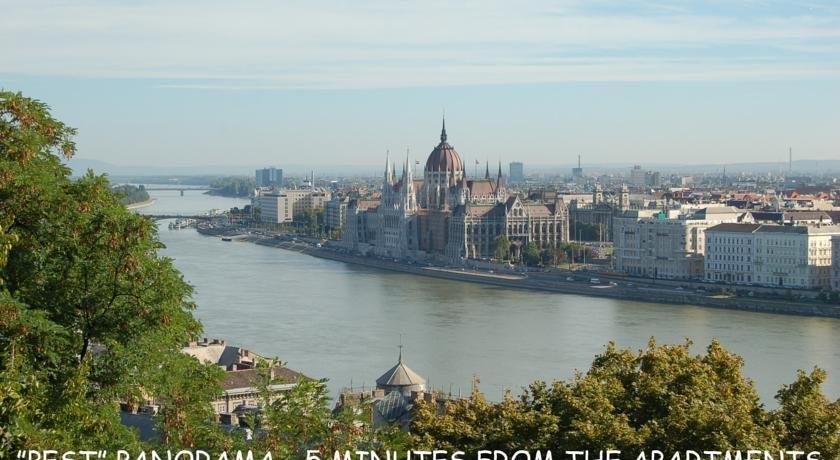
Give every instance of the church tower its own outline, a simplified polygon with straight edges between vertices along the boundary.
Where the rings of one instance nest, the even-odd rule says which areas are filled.
[[[619,196],[619,210],[622,212],[628,211],[630,208],[630,203],[629,190],[626,185],[622,185]]]

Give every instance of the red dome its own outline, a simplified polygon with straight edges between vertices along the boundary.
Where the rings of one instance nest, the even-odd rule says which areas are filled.
[[[464,165],[459,155],[454,148],[446,142],[447,138],[444,121],[443,128],[441,134],[441,141],[430,154],[426,162],[425,171],[430,172],[438,172],[436,171],[447,172],[464,171]]]

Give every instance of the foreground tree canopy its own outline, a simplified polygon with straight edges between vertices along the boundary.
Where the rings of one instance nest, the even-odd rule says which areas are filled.
[[[181,354],[181,345],[201,332],[192,312],[191,289],[169,260],[158,255],[161,245],[154,222],[127,211],[104,177],[89,173],[75,181],[61,161],[74,155],[73,130],[52,118],[44,103],[0,90],[0,458],[12,457],[17,449],[146,449],[135,432],[121,424],[118,402],[133,402],[152,395],[163,407],[158,419],[160,442],[166,446],[226,450],[241,447],[272,450],[280,458],[303,458],[305,450],[439,448],[473,451],[481,449],[662,449],[791,449],[823,451],[823,458],[840,458],[840,403],[827,401],[820,388],[827,375],[821,370],[803,373],[778,392],[779,409],[768,411],[760,404],[753,384],[741,375],[742,360],[714,342],[702,356],[691,355],[688,344],[663,347],[654,343],[638,354],[609,345],[586,372],[567,382],[534,383],[516,398],[510,394],[500,403],[489,403],[477,389],[468,399],[448,402],[443,408],[420,403],[410,437],[393,430],[375,431],[360,428],[358,412],[331,413],[324,383],[303,380],[286,398],[276,399],[264,392],[262,413],[250,423],[261,434],[247,443],[241,434],[223,432],[214,421],[210,401],[219,394],[221,371]],[[497,243],[497,257],[506,257],[504,240]]]
[[[739,449],[820,451],[824,458],[840,458],[840,401],[829,402],[819,389],[826,376],[824,371],[816,369],[809,374],[801,372],[793,384],[782,388],[776,396],[780,407],[769,412],[760,403],[753,383],[741,374],[743,360],[714,341],[701,356],[690,354],[690,343],[674,346],[659,346],[652,339],[648,348],[636,354],[610,344],[604,353],[596,357],[589,371],[568,381],[532,383],[517,399],[509,392],[501,403],[489,404],[478,390],[467,399],[449,403],[442,414],[430,404],[422,404],[411,430],[419,447],[457,449],[473,452],[483,449],[600,450],[609,448],[631,453],[656,449],[668,452]]]

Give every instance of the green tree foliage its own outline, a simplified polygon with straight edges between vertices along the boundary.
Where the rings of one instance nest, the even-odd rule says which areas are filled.
[[[779,435],[782,445],[805,451],[820,450],[824,458],[840,458],[840,400],[830,403],[822,392],[821,387],[826,378],[826,372],[820,369],[814,369],[809,375],[800,370],[795,382],[782,388],[777,395],[780,406],[772,415],[784,428]]]
[[[510,242],[506,235],[501,235],[496,238],[494,242],[495,254],[495,258],[501,260],[505,260],[509,259],[510,255]]]
[[[532,383],[517,400],[508,396],[499,404],[488,404],[480,393],[474,392],[468,400],[448,402],[442,415],[436,415],[436,407],[422,403],[411,429],[419,447],[439,446],[471,452],[484,448],[508,449],[510,445],[533,449],[576,450],[618,449],[625,453],[623,458],[632,458],[642,450],[660,449],[667,452],[738,449],[793,449],[823,452],[823,458],[837,458],[840,435],[840,402],[829,403],[819,388],[826,375],[818,369],[809,375],[801,373],[795,383],[782,389],[777,396],[781,406],[775,411],[767,411],[760,403],[752,382],[741,375],[742,359],[713,342],[702,355],[691,355],[690,344],[659,346],[652,340],[647,348],[638,353],[618,349],[611,343],[604,353],[596,357],[589,371],[568,381]]]
[[[820,389],[827,375],[818,368],[778,391],[779,408],[768,412],[759,402],[753,383],[741,375],[742,359],[713,342],[702,355],[691,355],[689,343],[665,347],[652,342],[638,354],[609,345],[586,372],[553,384],[534,382],[517,399],[508,393],[500,403],[489,403],[476,389],[468,399],[447,403],[442,413],[431,403],[420,403],[410,439],[396,429],[365,430],[364,411],[349,409],[333,415],[323,381],[303,380],[280,399],[268,391],[272,380],[266,375],[262,387],[263,408],[252,420],[253,440],[223,434],[214,420],[209,402],[218,395],[222,371],[181,354],[181,345],[201,331],[192,313],[191,288],[158,249],[162,247],[153,221],[127,211],[104,177],[88,173],[75,181],[60,160],[74,154],[73,130],[51,117],[45,104],[11,92],[0,92],[0,459],[19,449],[76,450],[81,447],[111,450],[142,448],[134,432],[120,423],[117,401],[135,405],[151,396],[160,404],[159,431],[166,446],[225,450],[239,446],[273,451],[276,458],[303,458],[306,449],[334,450],[403,449],[409,447],[460,449],[619,449],[627,453],[644,449],[680,450],[777,449],[820,450],[825,458],[840,458],[840,402],[829,402]],[[313,233],[322,229],[323,211],[304,212],[302,224]],[[536,245],[527,245],[524,258],[539,262],[540,252]],[[509,242],[497,241],[497,248],[509,248]]]
[[[127,184],[123,185],[115,186],[112,189],[124,205],[128,205],[136,203],[140,203],[149,200],[150,198],[148,193],[143,185],[137,186]]]
[[[529,242],[526,246],[523,256],[523,261],[529,266],[538,266],[541,262],[541,252],[539,246],[533,242]]]
[[[152,390],[151,396],[167,394],[173,386],[163,379],[185,378],[201,367],[194,359],[161,372],[160,365],[180,353],[180,345],[201,331],[192,314],[191,289],[168,259],[160,257],[156,226],[152,221],[127,211],[104,177],[89,173],[71,181],[69,169],[60,162],[74,153],[73,130],[51,117],[46,105],[16,93],[0,92],[0,215],[3,256],[0,263],[0,452],[22,447],[55,449],[94,445],[100,448],[136,446],[136,435],[120,423],[117,401],[137,399]]]
[[[210,184],[212,194],[231,197],[248,197],[254,190],[256,186],[255,178],[242,176],[235,176],[229,177],[218,178],[211,181]]]
[[[325,210],[322,208],[305,208],[303,212],[295,215],[294,218],[295,223],[300,227],[305,234],[313,236],[317,236],[321,234],[325,220]]]
[[[247,418],[247,424],[252,431],[252,439],[247,448],[260,452],[272,452],[273,458],[288,459],[305,459],[307,450],[320,450],[322,458],[331,458],[335,451],[375,450],[384,453],[384,449],[408,449],[409,436],[393,426],[373,429],[357,407],[347,406],[335,413],[329,409],[330,399],[325,380],[300,379],[291,390],[280,395],[271,390],[271,385],[289,383],[272,378],[269,371],[276,363],[262,363],[261,369],[260,394],[260,411]]]
[[[578,243],[564,243],[560,245],[559,250],[564,254],[563,259],[567,261],[577,262],[581,262],[592,259],[592,252],[590,248]]]
[[[514,399],[510,393],[506,393],[503,401],[497,404],[489,403],[476,386],[468,399],[448,401],[443,414],[439,414],[435,404],[425,403],[420,404],[412,426],[415,448],[431,449],[440,448],[452,451],[463,450],[473,455],[480,450],[489,449],[505,450],[512,452],[521,449],[537,449],[548,444],[557,429],[557,418],[546,410],[541,411],[525,410],[522,402]]]

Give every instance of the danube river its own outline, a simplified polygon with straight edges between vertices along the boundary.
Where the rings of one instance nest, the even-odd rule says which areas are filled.
[[[668,344],[691,339],[698,353],[714,338],[745,358],[745,374],[754,380],[764,403],[775,407],[773,397],[781,384],[793,382],[797,370],[821,366],[830,373],[825,392],[832,398],[840,398],[840,320],[720,310],[699,307],[632,302],[560,294],[504,289],[373,270],[248,243],[227,242],[197,234],[194,230],[169,230],[162,224],[161,238],[174,262],[194,288],[198,314],[208,337],[219,337],[262,354],[281,358],[290,367],[313,377],[328,378],[333,392],[344,386],[372,385],[376,378],[396,362],[401,335],[406,364],[428,379],[433,387],[468,393],[474,375],[490,399],[499,399],[506,388],[517,391],[534,379],[568,379],[578,370],[584,370],[609,341],[634,350],[645,347],[651,335]],[[144,213],[191,213],[243,205],[247,202],[187,191],[183,197],[176,191],[153,192],[156,204],[138,211]]]

